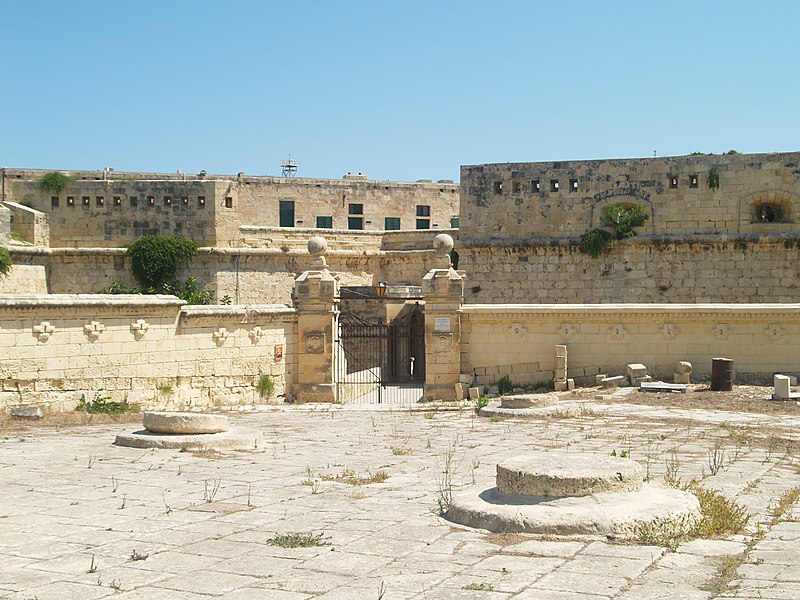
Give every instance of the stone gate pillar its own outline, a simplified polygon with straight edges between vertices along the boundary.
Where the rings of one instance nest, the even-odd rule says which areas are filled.
[[[297,376],[297,402],[336,402],[336,391],[333,376],[333,359],[334,329],[338,291],[338,282],[328,270],[324,255],[327,251],[327,241],[321,237],[312,237],[308,243],[308,250],[311,255],[311,269],[303,272],[295,281],[295,291],[298,313],[297,342],[298,353]]]
[[[434,240],[434,248],[437,254],[435,266],[424,277],[422,283],[422,294],[425,301],[425,365],[426,373],[423,394],[423,400],[457,400],[455,386],[459,383],[461,350],[461,307],[463,299],[463,277],[452,268],[449,254],[454,245],[452,237],[446,234],[438,234]]]

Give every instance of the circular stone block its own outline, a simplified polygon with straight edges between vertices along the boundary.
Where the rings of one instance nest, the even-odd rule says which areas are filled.
[[[501,396],[500,409],[520,409],[542,407],[552,405],[558,401],[558,396],[554,394],[544,393],[540,394],[520,394]]]
[[[640,490],[632,492],[603,492],[586,497],[544,498],[523,498],[501,495],[496,488],[487,489],[483,486],[473,486],[455,494],[445,517],[449,521],[470,527],[505,533],[529,533],[547,535],[592,535],[612,536],[618,539],[629,539],[635,537],[639,526],[648,525],[668,527],[670,531],[688,530],[700,515],[699,501],[693,494],[654,483],[647,483]]]
[[[143,417],[143,426],[148,430],[155,433],[176,434],[211,434],[227,431],[229,427],[228,417],[221,415],[175,412],[144,412]]]
[[[257,450],[263,445],[261,432],[255,429],[243,428],[235,428],[224,432],[199,435],[193,434],[185,434],[155,433],[148,430],[143,430],[117,435],[114,444],[120,446],[139,448],[153,448],[191,450]]]
[[[313,256],[320,256],[326,253],[328,248],[326,238],[319,236],[314,236],[309,239],[307,245],[307,249],[309,253]]]
[[[569,497],[580,497],[607,491],[619,491],[626,492],[639,490],[643,483],[642,469],[639,464],[630,459],[608,456],[556,456],[544,455],[515,457],[497,464],[496,482],[499,493],[509,496]]]
[[[448,234],[443,233],[435,236],[433,244],[433,247],[435,251],[441,254],[447,254],[453,250],[454,244],[453,238]]]

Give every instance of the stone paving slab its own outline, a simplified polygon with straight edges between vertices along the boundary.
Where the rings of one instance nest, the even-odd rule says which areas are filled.
[[[258,451],[209,453],[115,447],[112,440],[129,425],[5,432],[0,439],[0,599],[100,598],[135,599],[266,598],[284,600],[375,598],[429,600],[453,598],[600,600],[710,599],[705,586],[716,573],[718,558],[746,554],[724,598],[800,598],[800,525],[796,508],[775,524],[770,512],[781,494],[800,484],[793,456],[778,451],[769,457],[757,442],[737,448],[730,433],[732,425],[756,438],[771,435],[789,441],[800,440],[800,418],[717,412],[592,402],[590,412],[565,400],[558,405],[565,410],[538,418],[493,421],[475,416],[473,410],[405,410],[397,408],[284,407],[230,414],[232,425],[260,430],[264,440]],[[683,480],[696,479],[745,505],[755,518],[748,534],[725,540],[695,540],[670,551],[664,547],[617,543],[600,537],[565,538],[495,533],[455,526],[437,516],[441,494],[493,481],[495,464],[510,456],[543,452],[609,454],[626,448],[654,481],[662,479],[673,459]],[[309,548],[282,548],[269,543],[276,533],[320,533],[329,545]],[[721,442],[730,464],[713,476],[708,471],[708,452]],[[336,478],[346,471],[365,478],[382,470],[388,477],[382,482],[350,485]],[[147,558],[132,561],[133,550]],[[489,591],[465,589],[483,584]]]

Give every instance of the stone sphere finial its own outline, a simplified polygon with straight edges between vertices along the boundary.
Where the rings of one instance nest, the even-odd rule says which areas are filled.
[[[433,247],[436,252],[443,255],[449,254],[452,250],[454,246],[454,242],[452,237],[448,234],[443,233],[435,236],[433,243]]]
[[[326,253],[328,249],[327,242],[324,237],[318,236],[314,236],[309,239],[307,246],[308,251],[313,257],[322,256]]]

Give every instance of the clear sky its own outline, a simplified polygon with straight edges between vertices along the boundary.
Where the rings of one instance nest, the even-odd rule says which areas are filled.
[[[555,0],[529,1],[413,0],[328,1],[0,0],[0,166],[171,172],[280,174],[280,161],[290,156],[300,162],[299,176],[338,178],[349,171],[389,180],[458,179],[460,164],[675,155],[701,152],[763,152],[800,150],[800,1]]]

